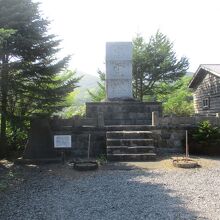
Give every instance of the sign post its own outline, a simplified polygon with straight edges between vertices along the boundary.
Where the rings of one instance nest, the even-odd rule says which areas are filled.
[[[65,151],[66,149],[70,149],[72,146],[72,144],[71,135],[54,135],[54,148],[60,150],[61,152],[61,158],[63,165],[65,161]]]

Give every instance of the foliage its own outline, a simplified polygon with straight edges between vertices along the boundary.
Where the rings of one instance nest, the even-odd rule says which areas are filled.
[[[207,141],[212,141],[218,139],[219,139],[220,131],[219,127],[213,126],[211,125],[210,121],[206,120],[201,122],[200,122],[196,130],[193,135],[193,139],[199,142],[202,141],[209,142]]]
[[[159,31],[155,35],[150,38],[149,42],[145,42],[142,36],[138,35],[133,41],[133,81],[134,95],[137,99],[142,100],[145,95],[154,95],[154,89],[162,82],[167,83],[171,83],[176,81],[181,77],[185,75],[189,65],[188,59],[185,57],[181,57],[180,60],[177,59],[176,54],[173,49],[173,45],[167,37]]]
[[[17,128],[13,132],[23,129],[28,117],[35,113],[42,113],[50,115],[61,110],[63,107],[67,106],[65,100],[66,95],[74,90],[77,86],[79,78],[75,77],[74,72],[68,72],[63,75],[59,76],[59,73],[63,71],[66,67],[70,58],[69,56],[59,60],[55,57],[59,49],[60,40],[54,35],[47,33],[49,21],[41,17],[38,7],[38,3],[35,3],[30,0],[0,0],[0,33],[1,37],[4,41],[0,50],[0,68],[1,74],[0,93],[1,127],[1,148],[4,154],[4,148],[7,144],[6,124],[10,124],[11,128]]]
[[[85,105],[77,106],[76,108],[73,115],[77,115],[83,117],[85,116],[86,112],[86,105],[84,104]]]
[[[18,150],[24,150],[27,139],[28,130],[29,126],[29,121],[25,121],[23,119],[20,125],[19,122],[13,123],[15,122],[11,123],[13,124],[7,123],[6,132],[8,144],[10,147],[9,151]]]
[[[163,104],[163,110],[164,114],[170,115],[187,116],[192,115],[194,112],[193,103],[193,99],[191,91],[188,88],[188,84],[191,78],[192,77],[187,77],[185,76],[180,79],[174,83],[160,83],[158,87],[155,88],[154,92],[156,95],[157,101],[162,102]]]
[[[4,44],[8,39],[8,38],[16,32],[15,30],[11,29],[0,28],[0,49],[2,50],[4,46]]]
[[[62,112],[58,113],[58,115],[62,118],[71,118],[76,115],[83,117],[85,116],[86,108],[85,104],[81,105],[74,105],[74,104],[71,106],[63,109]]]
[[[98,69],[98,73],[100,81],[98,83],[98,87],[93,90],[88,90],[89,95],[91,96],[93,102],[99,102],[105,99],[106,95],[105,82],[105,73],[104,73],[99,70]]]
[[[68,107],[63,108],[62,111],[59,112],[55,114],[62,118],[71,118],[76,115],[83,116],[81,117],[85,116],[85,112],[86,108],[84,103],[79,102],[78,98],[79,96],[80,90],[77,89],[70,93],[69,93],[65,100],[65,102]]]
[[[106,155],[102,154],[95,160],[100,164],[98,165],[103,165],[107,163],[107,160]]]

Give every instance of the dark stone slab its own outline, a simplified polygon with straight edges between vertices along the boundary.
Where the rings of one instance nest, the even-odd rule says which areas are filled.
[[[31,126],[29,134],[28,142],[25,149],[24,154],[24,159],[35,159],[52,158],[56,158],[57,154],[53,147],[53,137],[51,128],[49,122],[49,120],[45,118],[41,119],[42,118],[35,118],[31,120]]]

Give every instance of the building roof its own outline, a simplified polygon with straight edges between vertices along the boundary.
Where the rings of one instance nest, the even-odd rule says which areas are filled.
[[[205,77],[207,73],[210,73],[218,77],[220,77],[220,64],[201,64],[193,76],[193,77],[189,84],[189,88],[193,88],[197,87],[197,86]]]

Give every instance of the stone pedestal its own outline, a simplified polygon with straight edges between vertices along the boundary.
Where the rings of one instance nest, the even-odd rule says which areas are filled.
[[[98,115],[101,114],[103,115],[105,125],[151,125],[152,121],[152,112],[158,112],[161,117],[162,113],[162,108],[161,103],[155,102],[150,102],[128,101],[115,101],[113,102],[99,102],[95,103],[95,102],[86,103],[86,117],[91,118],[98,118]]]
[[[100,122],[99,118],[103,118],[104,125],[151,125],[152,121],[152,112],[158,112],[161,116],[162,110],[161,103],[153,102],[143,102],[135,101],[133,97],[132,90],[132,42],[107,42],[106,45],[106,96],[107,100],[105,102],[97,103],[86,103],[86,118],[97,118]]]

